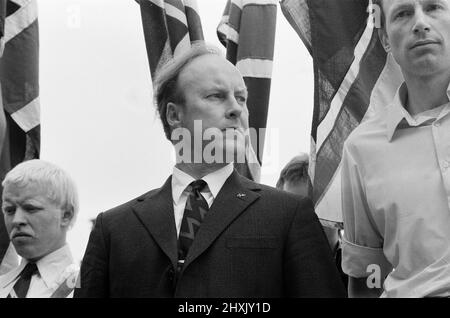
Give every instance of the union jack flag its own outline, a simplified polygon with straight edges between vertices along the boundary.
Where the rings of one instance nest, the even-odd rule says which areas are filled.
[[[340,164],[344,142],[349,135],[361,122],[374,114],[377,110],[389,104],[403,79],[398,66],[391,55],[386,53],[379,40],[377,26],[379,19],[379,9],[369,0],[281,0],[281,7],[285,16],[302,40],[313,58],[315,81],[314,108],[312,123],[310,165],[309,172],[313,186],[313,200],[315,204],[316,212],[323,223],[332,226],[342,227],[341,186]]]
[[[0,115],[0,179],[2,180],[7,172],[13,167],[22,161],[39,157],[40,145],[40,119],[39,86],[38,80],[39,76],[39,39],[36,0],[0,0],[0,44],[2,55],[0,59],[1,106]],[[9,240],[4,225],[3,218],[0,218],[0,264],[4,261],[4,257],[9,245]]]

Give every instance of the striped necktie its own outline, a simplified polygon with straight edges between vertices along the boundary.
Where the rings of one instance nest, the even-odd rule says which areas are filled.
[[[19,275],[19,278],[14,285],[13,288],[7,298],[25,298],[28,292],[31,280],[33,275],[37,274],[39,272],[36,264],[34,263],[28,263]]]
[[[182,220],[179,238],[179,243],[178,256],[179,262],[184,263],[190,247],[201,224],[209,209],[209,207],[205,199],[201,194],[201,190],[205,188],[206,182],[200,179],[193,182],[187,187],[188,196]]]

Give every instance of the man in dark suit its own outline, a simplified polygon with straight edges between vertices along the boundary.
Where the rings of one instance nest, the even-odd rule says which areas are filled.
[[[76,290],[75,297],[342,297],[346,294],[332,259],[331,251],[310,200],[300,198],[248,180],[233,170],[233,162],[239,161],[247,146],[246,131],[248,127],[247,90],[242,77],[238,70],[215,50],[205,45],[195,45],[187,52],[176,58],[160,71],[155,83],[156,104],[167,136],[174,144],[177,154],[177,162],[172,174],[162,187],[98,216],[81,267],[80,289]],[[211,146],[211,136],[215,137]]]

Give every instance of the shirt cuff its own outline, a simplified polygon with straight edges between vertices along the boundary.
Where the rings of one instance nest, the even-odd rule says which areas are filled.
[[[367,277],[375,271],[379,269],[384,278],[392,270],[392,266],[386,258],[382,248],[374,248],[357,245],[347,241],[343,237],[342,242],[342,270],[348,275],[355,278]]]

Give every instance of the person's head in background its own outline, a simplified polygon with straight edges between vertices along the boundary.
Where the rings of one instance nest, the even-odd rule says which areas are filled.
[[[292,158],[282,170],[279,178],[276,185],[278,189],[302,196],[309,196],[309,186],[310,182],[309,180],[308,169],[309,159],[307,154],[302,154],[293,158]]]
[[[30,160],[20,164],[7,173],[2,183],[3,188],[2,199],[2,209],[8,234],[17,252],[21,257],[34,262],[64,246],[66,242],[66,234],[75,222],[79,206],[76,186],[68,174],[54,164],[40,160]]]

